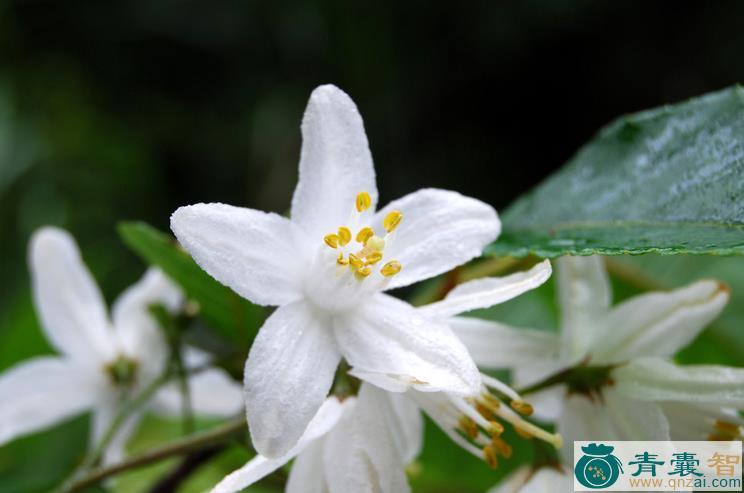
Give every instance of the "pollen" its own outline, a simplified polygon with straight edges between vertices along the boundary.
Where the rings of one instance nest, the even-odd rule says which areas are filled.
[[[374,264],[382,260],[383,255],[381,252],[377,251],[373,251],[366,256],[367,264]]]
[[[349,256],[348,261],[352,268],[356,270],[360,269],[360,268],[364,267],[364,263],[357,255],[353,254],[349,254]]]
[[[402,267],[399,261],[395,260],[388,262],[381,268],[380,273],[386,277],[390,277],[395,275],[401,271]]]
[[[370,208],[372,201],[371,196],[366,192],[360,192],[356,197],[356,210],[360,213]]]
[[[495,452],[493,446],[489,444],[483,447],[483,456],[484,460],[492,469],[496,469],[498,466],[498,460]]]
[[[366,265],[363,266],[356,270],[355,275],[358,279],[363,279],[369,276],[372,272],[370,267]]]
[[[343,246],[347,245],[351,240],[352,234],[349,228],[344,226],[340,226],[338,230],[339,245]]]
[[[524,416],[531,416],[534,412],[534,408],[528,402],[513,400],[510,404],[512,408],[520,414]]]
[[[334,248],[338,248],[340,241],[340,237],[336,234],[327,234],[324,238],[324,242],[331,248],[336,249]]]
[[[366,245],[368,239],[374,236],[374,230],[369,227],[364,227],[357,233],[356,237],[356,241],[361,244]]]
[[[383,225],[386,231],[389,233],[395,230],[401,221],[403,217],[402,212],[395,210],[387,214],[383,221]]]

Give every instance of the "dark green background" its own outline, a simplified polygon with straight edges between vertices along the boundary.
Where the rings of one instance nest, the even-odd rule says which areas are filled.
[[[296,178],[300,117],[310,91],[320,83],[335,82],[354,98],[364,116],[376,165],[383,202],[426,185],[449,188],[486,200],[501,209],[561,165],[604,124],[621,114],[676,101],[744,81],[743,2],[545,1],[474,2],[298,2],[134,0],[118,1],[0,1],[0,363],[1,368],[48,349],[39,332],[30,303],[25,256],[27,238],[40,224],[56,224],[71,229],[109,300],[141,274],[145,266],[121,244],[114,227],[119,220],[140,219],[166,230],[170,213],[178,206],[201,201],[217,201],[285,212]],[[75,459],[70,437],[79,437],[87,424],[79,422],[0,450],[0,491],[44,491],[43,483]],[[480,485],[467,467],[452,461],[453,469],[440,475]],[[20,462],[26,475],[6,473]],[[432,450],[445,458],[454,449]],[[62,443],[69,447],[62,453],[53,453]]]

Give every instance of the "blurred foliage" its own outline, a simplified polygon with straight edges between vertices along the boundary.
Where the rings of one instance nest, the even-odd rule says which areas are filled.
[[[182,204],[217,201],[283,212],[287,208],[296,177],[301,112],[311,89],[320,83],[333,82],[352,94],[364,116],[376,165],[383,202],[423,186],[450,188],[483,199],[501,209],[565,162],[601,126],[621,114],[684,99],[744,81],[744,66],[735,62],[744,48],[744,32],[739,26],[744,4],[730,0],[712,3],[591,2],[587,0],[533,0],[507,3],[349,2],[326,0],[300,2],[132,0],[110,3],[92,1],[10,0],[0,3],[0,329],[0,371],[32,355],[52,352],[38,327],[28,286],[25,252],[29,234],[43,223],[64,226],[78,238],[86,262],[109,299],[140,277],[146,266],[120,241],[114,225],[123,220],[142,220],[165,232],[170,213]],[[685,359],[744,364],[741,327],[744,286],[742,259],[644,257],[627,261],[669,288],[701,276],[716,276],[731,284],[735,298],[719,322],[680,356]],[[0,448],[0,489],[5,493],[41,493],[65,475],[86,449],[88,419],[84,416]],[[426,449],[412,483],[419,492],[482,490],[519,461],[505,462],[497,473],[453,445],[429,424]],[[550,284],[488,312],[490,316],[524,326],[555,328],[554,290]],[[198,471],[180,493],[199,491],[248,457],[238,445]],[[174,464],[170,462],[125,475],[113,491],[136,492]],[[132,444],[133,451],[153,440],[177,435],[178,425],[149,419]],[[643,275],[615,279],[618,299],[651,286]],[[529,457],[528,445],[517,456]]]

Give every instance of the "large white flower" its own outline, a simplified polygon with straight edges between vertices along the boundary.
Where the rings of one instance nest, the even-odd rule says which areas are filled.
[[[281,457],[272,459],[259,455],[242,467],[229,475],[214,488],[210,493],[236,493],[266,476],[296,457],[285,489],[286,493],[404,493],[410,491],[403,467],[419,453],[422,443],[423,425],[418,409],[404,394],[387,392],[368,384],[362,384],[358,396],[339,401],[335,396],[327,398],[311,421],[296,445]]]
[[[450,320],[450,325],[470,349],[477,363],[483,367],[512,369],[519,385],[529,386],[565,369],[579,367],[568,387],[563,385],[530,396],[540,412],[552,408],[555,413],[543,413],[545,417],[558,418],[559,430],[569,446],[573,440],[668,440],[670,424],[686,419],[699,419],[698,428],[708,423],[709,435],[724,429],[733,433],[738,427],[736,420],[716,421],[722,416],[730,416],[720,406],[741,407],[744,402],[744,370],[712,366],[678,366],[665,360],[690,342],[724,307],[728,299],[728,288],[715,281],[702,281],[668,292],[653,292],[634,297],[612,307],[610,286],[601,257],[565,257],[558,260],[557,277],[558,295],[561,311],[560,334],[526,329],[514,329],[499,323],[472,318],[457,317]],[[678,410],[680,415],[673,419],[664,414],[667,409]]]
[[[91,441],[96,445],[110,426],[124,398],[135,394],[162,374],[168,361],[168,347],[148,309],[151,304],[159,303],[174,311],[182,302],[181,292],[159,271],[150,269],[138,283],[124,292],[114,305],[110,319],[100,291],[82,261],[76,244],[69,234],[57,228],[45,227],[36,232],[31,240],[29,258],[35,304],[45,336],[60,355],[35,357],[8,370],[0,376],[0,444],[53,425],[75,415],[89,410],[93,411]],[[242,407],[241,389],[222,370],[208,369],[190,378],[189,383],[196,412],[220,416],[238,413]],[[123,447],[143,413],[139,411],[126,421],[105,453],[104,462],[117,460],[123,455]],[[153,408],[162,413],[171,414],[180,411],[180,399],[173,388],[165,387],[152,401]],[[204,356],[195,350],[188,350],[187,364],[203,363]]]
[[[179,241],[209,274],[256,304],[280,306],[263,325],[250,351],[245,373],[247,415],[254,445],[259,452],[270,457],[282,456],[294,445],[328,394],[339,361],[343,356],[360,374],[375,374],[375,384],[387,388],[400,388],[401,383],[425,391],[448,391],[461,394],[478,392],[480,377],[466,349],[446,325],[425,320],[409,305],[381,292],[441,274],[481,254],[482,248],[497,237],[501,226],[496,213],[491,206],[451,191],[424,189],[399,199],[375,213],[378,196],[372,159],[361,118],[352,100],[335,86],[321,86],[312,93],[302,123],[303,142],[299,167],[299,180],[292,200],[291,220],[275,214],[221,204],[199,204],[178,209],[172,216],[171,226]]]

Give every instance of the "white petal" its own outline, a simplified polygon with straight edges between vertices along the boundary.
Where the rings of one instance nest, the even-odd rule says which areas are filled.
[[[594,350],[595,358],[604,363],[622,362],[643,356],[670,356],[691,342],[723,309],[729,298],[729,289],[724,285],[714,281],[699,281],[688,286],[668,292],[657,292],[640,295],[628,300],[612,309],[603,325],[601,341]]]
[[[505,302],[541,285],[550,277],[552,270],[549,260],[545,260],[525,272],[518,272],[507,276],[476,279],[459,285],[452,289],[443,300],[418,308],[426,317],[448,317],[480,308],[487,308]]]
[[[168,358],[168,350],[166,342],[157,321],[150,311],[151,304],[161,304],[173,311],[179,307],[183,299],[181,291],[159,269],[149,269],[141,279],[122,293],[113,305],[112,314],[116,336],[128,355],[138,360],[140,369],[145,375],[145,380],[156,378],[163,370]]]
[[[566,493],[573,490],[573,480],[572,476],[565,472],[552,467],[542,467],[536,471],[523,467],[514,472],[497,487],[488,491],[490,493]]]
[[[376,214],[372,224],[376,231],[384,231],[382,224],[385,217],[392,210],[400,211],[403,215],[402,220],[385,247],[383,262],[398,260],[402,265],[402,271],[390,279],[389,288],[401,287],[444,273],[476,257],[480,256],[485,246],[494,241],[500,232],[501,226],[497,213],[489,204],[464,196],[456,192],[436,189],[423,189],[392,202]]]
[[[373,379],[372,383],[393,391],[401,391],[409,387],[424,391],[435,391],[444,390],[459,394],[476,394],[480,387],[480,375],[465,347],[445,324],[421,317],[414,308],[404,302],[383,294],[376,294],[355,310],[338,316],[334,321],[336,339],[346,360],[354,367],[353,374],[366,379]]]
[[[328,486],[325,479],[323,468],[323,451],[326,440],[320,439],[312,442],[298,455],[291,468],[285,488],[285,493],[328,493]]]
[[[308,240],[290,221],[276,214],[221,204],[198,204],[178,209],[171,217],[171,228],[181,244],[207,273],[242,296],[259,305],[279,305],[288,303],[300,297],[301,274],[306,256]]]
[[[744,427],[744,419],[739,416],[736,410],[719,408],[712,406],[708,406],[675,401],[660,402],[662,410],[669,421],[671,438],[676,441],[695,441],[708,440],[710,435],[716,432],[714,425],[716,421],[728,423],[737,423]]]
[[[467,317],[454,317],[448,320],[448,324],[456,335],[463,342],[478,365],[489,368],[506,368],[531,365],[556,360],[559,350],[559,338],[557,334],[539,330],[514,328],[497,322]]]
[[[192,408],[195,414],[203,416],[226,417],[240,413],[244,408],[244,399],[242,386],[233,380],[223,369],[207,369],[189,377],[188,382]],[[181,389],[179,385],[174,382],[164,387],[156,394],[154,403],[156,411],[167,416],[180,416],[183,410]]]
[[[421,452],[423,445],[424,423],[420,409],[413,400],[405,393],[384,392],[385,397],[389,400],[389,405],[385,407],[390,410],[384,414],[387,420],[387,427],[390,431],[404,463],[408,463],[414,460]]]
[[[241,468],[231,473],[212,489],[210,493],[235,493],[240,491],[271,473],[288,462],[312,444],[334,427],[342,416],[352,411],[356,402],[354,398],[346,399],[342,404],[335,397],[326,399],[310,422],[297,444],[282,456],[275,459],[271,459],[258,455]]]
[[[301,226],[305,232],[320,243],[325,234],[336,231],[339,226],[346,224],[350,213],[354,211],[356,195],[361,192],[368,192],[373,200],[370,212],[374,211],[377,198],[374,168],[362,119],[353,101],[340,89],[330,84],[315,88],[310,98],[302,122],[302,145],[299,169],[299,180],[293,196],[291,214],[292,221]]]
[[[347,414],[327,436],[324,451],[324,470],[330,493],[345,493],[349,492],[368,493],[402,493],[410,491],[404,471],[405,463],[400,454],[400,450],[392,435],[393,431],[388,427],[389,419],[385,417],[393,413],[386,392],[368,384],[363,384],[358,395],[358,401],[353,413]]]
[[[246,410],[254,447],[260,453],[268,457],[277,457],[283,455],[295,444],[329,392],[340,357],[333,338],[330,320],[300,301],[278,308],[265,322],[251,348],[245,369]]]
[[[87,361],[96,366],[113,355],[113,335],[110,330],[105,304],[97,285],[82,261],[78,248],[74,240],[66,231],[51,227],[45,227],[37,231],[33,236],[30,243],[29,260],[31,271],[34,297],[41,324],[50,342],[61,352],[81,362]]]
[[[659,358],[643,358],[614,370],[613,376],[620,391],[636,399],[659,401],[679,401],[712,405],[744,407],[744,369],[713,365],[698,365],[680,366]]]
[[[636,401],[626,397],[613,388],[604,388],[602,395],[603,403],[598,400],[592,401],[583,395],[574,395],[568,398],[564,410],[558,423],[558,430],[563,438],[564,445],[563,450],[564,458],[569,465],[573,463],[573,441],[604,440],[659,441],[669,440],[669,429],[667,420],[658,405],[648,402]]]
[[[561,328],[563,353],[562,359],[574,362],[583,358],[591,347],[596,336],[597,322],[605,316],[612,300],[611,285],[602,258],[598,256],[586,257],[575,257],[568,256],[559,258],[556,262],[556,271],[558,298],[561,311]]]
[[[0,445],[23,435],[42,430],[82,412],[91,407],[96,397],[96,389],[87,380],[81,370],[63,359],[55,357],[38,357],[26,361],[5,371],[0,378]]]

